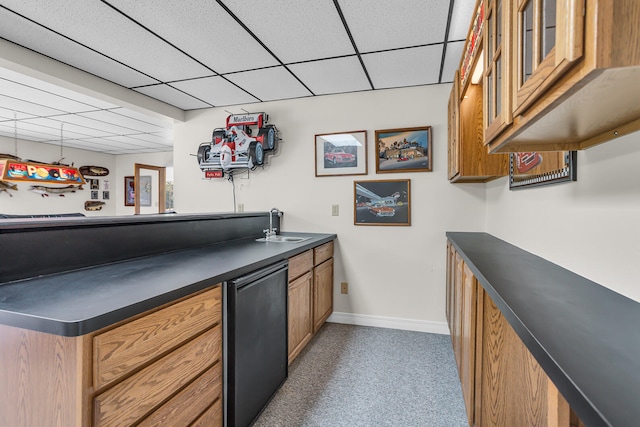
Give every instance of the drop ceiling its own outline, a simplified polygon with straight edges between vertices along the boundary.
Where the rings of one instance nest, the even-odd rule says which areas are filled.
[[[0,38],[27,50],[50,58],[136,93],[142,94],[185,111],[268,101],[451,82],[461,55],[475,0],[188,0],[179,2],[172,0],[0,0]],[[0,136],[21,139],[117,154],[171,151],[173,122],[117,102],[110,102],[5,68],[0,68]]]

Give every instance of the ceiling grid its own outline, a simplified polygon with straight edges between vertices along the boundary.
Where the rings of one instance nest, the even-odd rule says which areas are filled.
[[[249,103],[451,82],[462,51],[475,0],[251,0],[187,0],[180,2],[169,0],[57,0],[53,2],[38,0],[0,0],[0,38],[130,90],[184,110],[240,105]],[[13,70],[0,68],[0,137],[13,138],[16,126],[20,139],[53,144],[60,144],[60,130],[64,122],[64,145],[115,154],[172,150],[172,121],[164,120],[25,76]]]

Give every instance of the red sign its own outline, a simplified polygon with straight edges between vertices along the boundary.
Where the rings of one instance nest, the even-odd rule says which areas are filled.
[[[209,171],[205,171],[205,178],[222,178],[223,176],[223,171],[221,170],[211,170]]]

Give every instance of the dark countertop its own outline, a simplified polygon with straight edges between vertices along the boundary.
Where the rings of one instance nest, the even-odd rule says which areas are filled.
[[[611,290],[548,261],[485,233],[447,232],[447,236],[484,288],[576,413],[587,426],[637,426],[640,419],[640,304]]]
[[[335,239],[336,234],[300,233],[282,233],[288,236],[302,236],[311,238],[300,243],[256,242],[254,238],[247,238],[190,249],[185,249],[23,280],[0,284],[0,323],[12,326],[65,336],[77,336],[84,335],[206,288],[217,283],[234,278],[288,258],[309,249]]]

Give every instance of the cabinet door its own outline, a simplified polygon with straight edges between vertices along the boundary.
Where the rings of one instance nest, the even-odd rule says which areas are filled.
[[[306,274],[289,283],[288,296],[288,360],[289,365],[310,340],[313,334],[313,318],[312,314],[313,306],[313,275],[308,271]]]
[[[476,392],[480,393],[481,405],[481,412],[476,418],[476,427],[515,426],[568,427],[570,423],[570,410],[569,405],[532,355],[486,292],[482,292],[482,320],[481,350],[479,354],[482,374]]]
[[[318,330],[333,311],[333,258],[332,258],[314,268],[314,325],[313,329],[314,333]]]
[[[485,145],[498,135],[512,122],[511,93],[511,35],[508,29],[509,19],[513,1],[507,0],[488,0],[486,7],[485,36],[484,40],[485,68],[483,81],[484,89],[484,105]]]
[[[462,324],[462,306],[463,276],[463,271],[464,263],[459,254],[455,253],[455,265],[453,281],[454,294],[453,310],[452,321],[453,325],[451,333],[452,335],[452,343],[455,357],[459,372],[460,371],[461,361],[461,340],[462,336],[461,332]]]
[[[584,0],[518,0],[511,22],[513,26],[513,37],[515,41],[515,79],[514,114],[520,114],[532,103],[578,59],[582,57],[584,48],[583,40],[584,22],[583,12],[584,8]]]
[[[460,373],[461,385],[467,413],[469,425],[473,425],[474,421],[474,406],[476,347],[476,321],[477,289],[478,285],[475,277],[465,262],[463,269],[462,292],[461,344],[460,355],[461,358]]]
[[[460,101],[459,94],[459,72],[456,70],[454,77],[452,90],[450,94],[448,106],[448,179],[450,180],[460,173],[460,156],[459,147],[460,143],[459,138],[460,123],[459,110]]]

